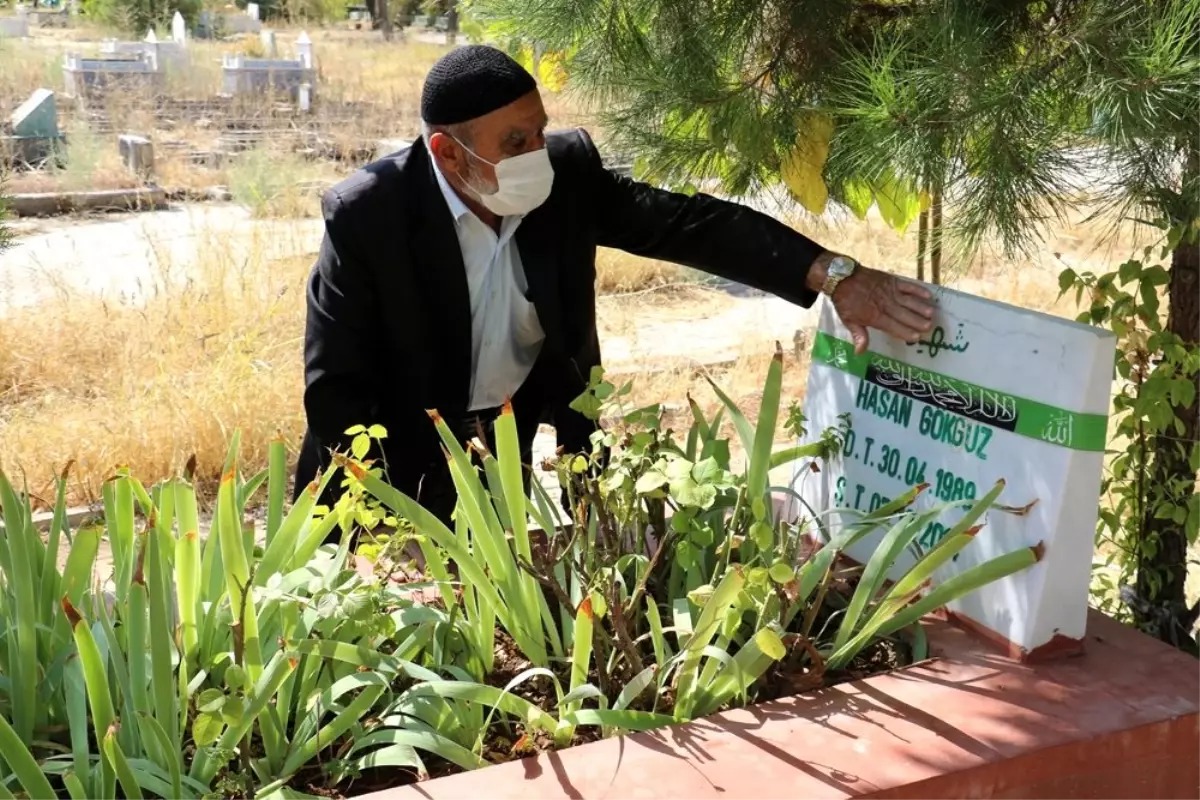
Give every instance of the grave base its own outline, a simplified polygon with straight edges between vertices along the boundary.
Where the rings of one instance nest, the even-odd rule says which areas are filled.
[[[1196,798],[1200,792],[1200,693],[1197,660],[1092,610],[1085,654],[1041,664],[1017,663],[966,631],[938,620],[927,622],[933,659],[894,672],[796,697],[720,714],[683,726],[607,740],[368,796],[381,799],[485,797],[492,798],[712,798],[1066,798]]]
[[[0,165],[18,167],[39,168],[52,161],[57,166],[65,165],[64,149],[66,140],[62,134],[52,137],[16,136],[0,136]]]

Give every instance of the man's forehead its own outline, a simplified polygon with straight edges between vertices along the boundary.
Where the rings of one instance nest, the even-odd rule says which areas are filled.
[[[483,131],[503,139],[535,132],[545,127],[548,122],[548,117],[537,92],[484,116],[477,121],[477,127]]]

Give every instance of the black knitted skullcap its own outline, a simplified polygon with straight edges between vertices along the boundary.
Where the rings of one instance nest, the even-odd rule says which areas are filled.
[[[536,88],[535,79],[520,64],[501,50],[486,45],[467,45],[453,50],[437,61],[427,74],[422,92],[421,115],[425,122],[432,125],[451,125],[475,119],[513,102]]]

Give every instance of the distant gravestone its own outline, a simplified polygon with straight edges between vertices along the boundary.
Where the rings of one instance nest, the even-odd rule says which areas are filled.
[[[0,38],[25,38],[29,36],[29,16],[23,9],[13,16],[0,16]]]
[[[145,180],[152,179],[154,171],[154,157],[153,146],[150,140],[146,137],[130,134],[123,134],[118,137],[119,152],[125,167],[132,173]]]
[[[58,136],[55,92],[42,88],[37,90],[13,112],[11,119],[13,135],[25,138],[54,138]]]
[[[295,48],[297,59],[306,70],[312,70],[314,65],[313,50],[313,43],[306,31],[302,31],[295,43]]]
[[[867,354],[856,355],[848,332],[824,298],[813,346],[805,407],[808,442],[849,416],[841,457],[815,472],[808,463],[798,464],[792,485],[805,503],[790,502],[791,517],[812,520],[813,510],[837,509],[820,520],[832,532],[859,512],[870,512],[922,482],[929,485],[913,506],[919,511],[983,496],[1001,479],[1006,482],[997,502],[1007,508],[988,511],[981,534],[934,574],[937,583],[991,558],[1022,547],[1042,547],[1040,563],[982,588],[951,604],[949,611],[1023,655],[1077,649],[1084,636],[1115,349],[1114,336],[1099,329],[939,287],[932,287],[938,296],[934,331],[914,346],[872,330]],[[941,513],[918,534],[910,551],[902,553],[889,577],[894,580],[940,541],[966,507],[962,504]],[[848,551],[849,556],[865,564],[884,534],[881,530]]]
[[[278,54],[276,40],[275,31],[270,29],[263,29],[260,33],[260,41],[266,58],[276,58]]]
[[[186,21],[180,12],[176,11],[172,19],[172,41],[181,46],[186,45],[187,33]]]
[[[246,15],[249,16],[252,20],[260,21],[260,6],[256,3],[248,3],[246,7]]]
[[[262,30],[262,22],[246,13],[227,13],[221,16],[218,26],[221,32],[228,35],[235,35],[257,33]]]
[[[140,52],[116,57],[86,58],[74,53],[65,53],[63,71],[64,93],[70,97],[80,97],[91,93],[108,91],[119,87],[123,90],[156,93],[162,89],[164,72],[159,69],[158,48],[139,43]]]

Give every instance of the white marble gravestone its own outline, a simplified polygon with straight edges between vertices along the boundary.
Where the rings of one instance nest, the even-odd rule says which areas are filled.
[[[787,510],[793,518],[811,518],[813,509],[842,509],[821,519],[831,529],[898,496],[919,483],[930,484],[913,506],[916,511],[985,494],[1000,478],[1007,482],[997,502],[1012,509],[1030,506],[1024,515],[992,508],[975,540],[934,575],[937,582],[988,559],[1024,546],[1045,548],[1040,563],[955,601],[949,610],[1005,640],[1024,654],[1067,646],[1084,637],[1115,346],[1114,336],[1099,329],[939,287],[931,287],[937,294],[936,329],[914,346],[871,329],[869,352],[856,357],[850,336],[823,297],[806,395],[807,439],[813,440],[847,413],[850,425],[841,456],[815,473],[806,462],[797,465],[792,485],[808,506],[792,501]],[[901,554],[890,577],[895,580],[963,514],[961,506],[946,511],[918,535],[913,551]],[[847,553],[864,564],[882,537],[880,530]]]
[[[187,39],[187,28],[185,20],[180,12],[176,11],[173,16],[171,29],[172,33],[172,41],[181,46],[185,46]]]

